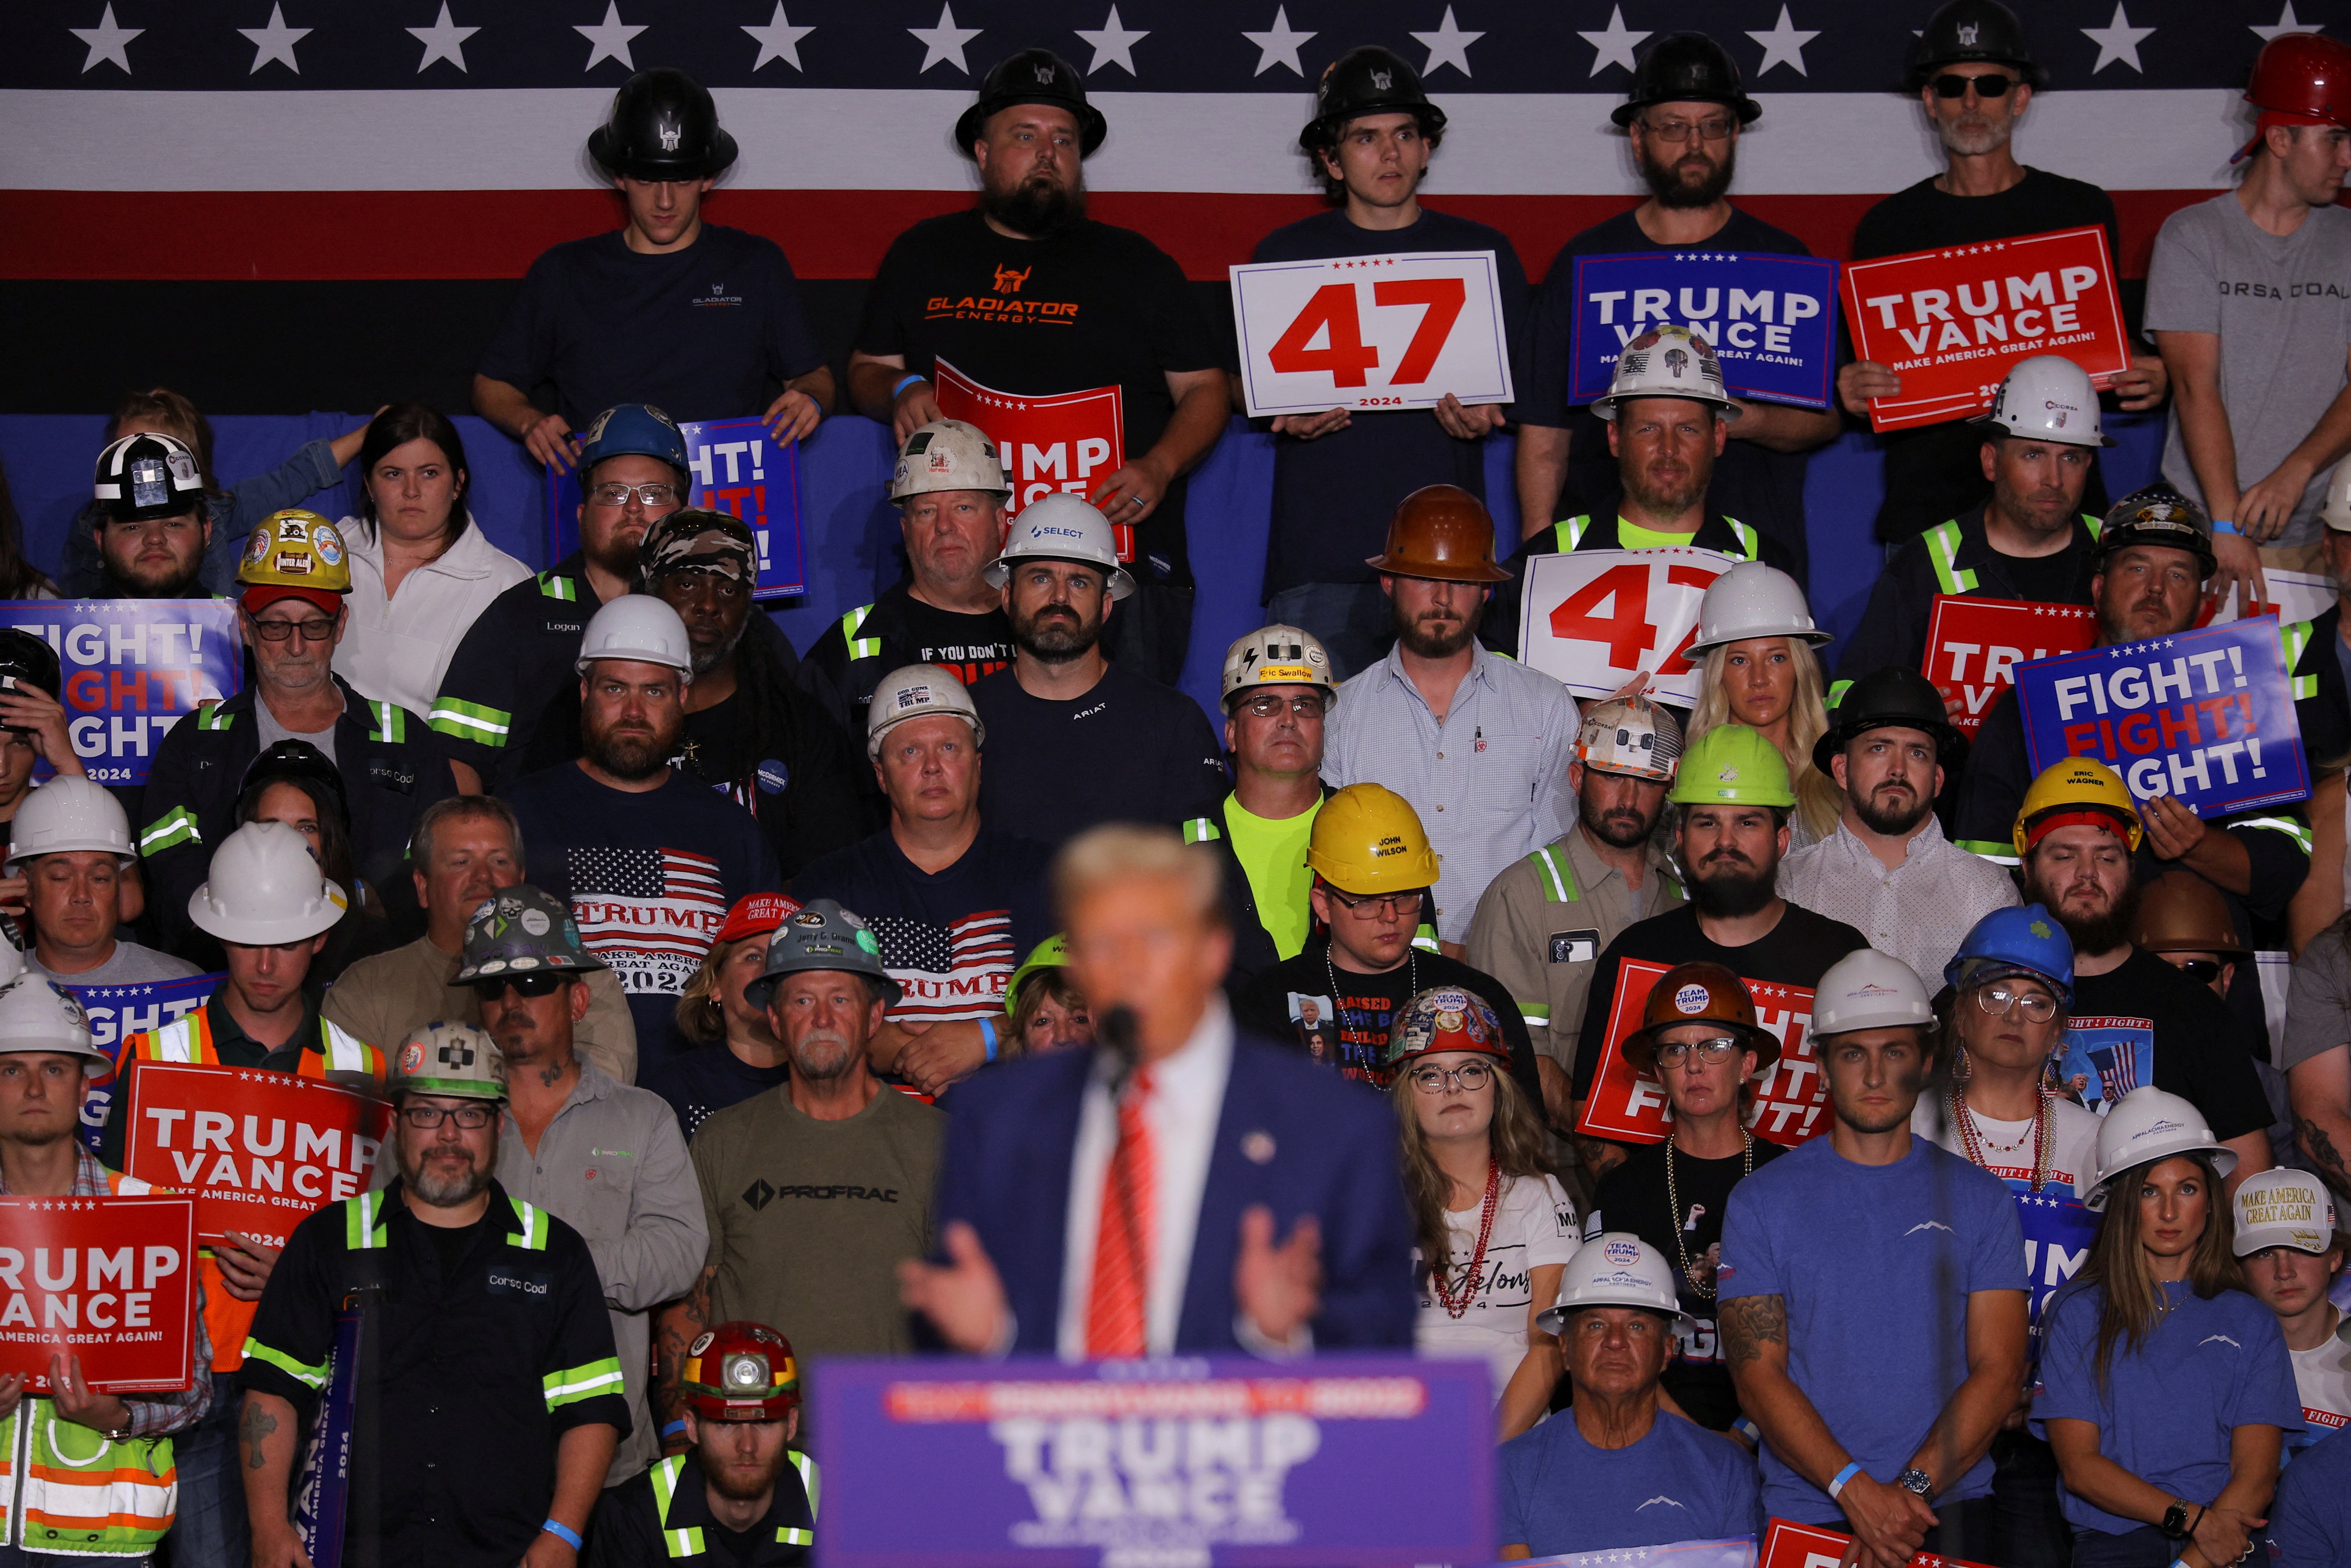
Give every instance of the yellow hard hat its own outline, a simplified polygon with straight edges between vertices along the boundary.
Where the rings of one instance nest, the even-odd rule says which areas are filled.
[[[331,594],[349,593],[350,582],[347,545],[337,526],[319,515],[300,508],[275,512],[256,525],[250,535],[239,568],[237,581],[249,587],[301,589]]]
[[[2142,827],[2133,797],[2117,773],[2092,758],[2069,758],[2043,770],[2030,786],[2012,827],[2012,844],[2021,858],[2043,836],[2059,827],[2085,823],[2105,827],[2122,835],[2128,849],[2135,852],[2141,841]]]
[[[1351,894],[1372,895],[1410,891],[1433,885],[1438,879],[1437,862],[1416,810],[1403,797],[1379,784],[1361,783],[1337,790],[1321,807],[1312,827],[1306,863],[1333,887]]]
[[[1792,808],[1796,802],[1784,757],[1761,732],[1742,724],[1726,723],[1706,732],[1684,748],[1668,801],[1691,806],[1734,804]]]

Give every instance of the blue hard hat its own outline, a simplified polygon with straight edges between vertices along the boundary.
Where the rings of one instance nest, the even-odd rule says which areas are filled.
[[[584,474],[604,460],[622,455],[643,455],[665,462],[684,474],[688,465],[685,444],[676,423],[660,409],[645,404],[622,404],[604,410],[579,434],[580,471]]]
[[[2068,934],[2045,906],[2039,904],[2000,909],[1985,915],[1970,929],[1944,971],[1945,981],[1956,987],[1983,983],[2007,975],[2026,975],[2043,979],[2055,989],[2062,1003],[2070,1009],[2073,1001],[2074,949]]]

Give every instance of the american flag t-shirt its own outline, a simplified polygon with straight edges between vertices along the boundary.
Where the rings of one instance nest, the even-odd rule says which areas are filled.
[[[923,920],[890,915],[869,917],[885,969],[904,988],[903,999],[889,1014],[894,1021],[926,1023],[981,1019],[1005,1010],[1005,989],[1017,961],[1009,909],[1000,908],[967,914],[945,927]]]
[[[680,995],[723,922],[728,901],[716,859],[676,849],[573,846],[566,852],[571,906],[586,945],[612,969],[627,994]]]

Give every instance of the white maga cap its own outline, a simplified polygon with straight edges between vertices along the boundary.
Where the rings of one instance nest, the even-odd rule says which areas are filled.
[[[1919,977],[1902,961],[1865,946],[1846,955],[1823,974],[1814,989],[1811,1028],[1815,1038],[1869,1029],[1934,1025],[1936,1019],[1928,992]]]
[[[1558,1333],[1572,1312],[1590,1307],[1616,1307],[1646,1310],[1668,1315],[1674,1333],[1687,1333],[1691,1322],[1679,1306],[1673,1269],[1660,1252],[1627,1232],[1611,1231],[1583,1243],[1565,1267],[1557,1304],[1539,1313],[1536,1325],[1543,1333]]]
[[[21,975],[0,987],[0,1054],[51,1053],[81,1055],[104,1064],[112,1061],[109,1054],[93,1041],[83,1009],[75,997],[56,988],[39,975]]]
[[[1737,641],[1777,636],[1801,639],[1816,646],[1831,641],[1834,634],[1816,626],[1802,590],[1791,576],[1758,560],[1738,563],[1715,579],[1703,594],[1698,632],[1687,651],[1692,656]]]
[[[108,789],[84,777],[57,777],[34,789],[17,810],[5,873],[15,876],[26,862],[45,854],[81,851],[114,853],[125,865],[136,859],[124,809]]]
[[[1106,572],[1108,595],[1113,600],[1124,599],[1134,591],[1134,580],[1119,564],[1111,524],[1102,512],[1077,496],[1054,492],[1021,507],[999,558],[983,570],[987,585],[1001,589],[1009,578],[1011,561],[1025,559],[1060,559],[1100,567]]]
[[[605,660],[643,662],[675,668],[688,683],[693,675],[691,646],[684,624],[674,607],[650,593],[626,593],[601,607],[588,622],[574,668],[584,674],[591,661]]]
[[[1220,700],[1228,714],[1237,697],[1257,687],[1281,685],[1302,685],[1321,689],[1326,711],[1335,696],[1337,688],[1327,650],[1315,635],[1293,625],[1277,624],[1260,628],[1238,638],[1228,646],[1222,670]]]
[[[2210,1155],[2216,1172],[2224,1178],[2235,1169],[2239,1156],[2214,1137],[2199,1111],[2186,1099],[2147,1085],[2130,1091],[2110,1107],[2101,1124],[2097,1139],[2097,1166],[2095,1185],[2083,1200],[2085,1207],[2095,1211],[2105,1208],[2112,1184],[2131,1169],[2175,1156],[2200,1152]]]
[[[1622,350],[1607,394],[1593,402],[1593,412],[1603,420],[1614,421],[1620,402],[1644,397],[1675,397],[1713,405],[1726,420],[1739,418],[1740,412],[1727,393],[1717,356],[1709,343],[1683,326],[1663,324],[1630,340]]]
[[[282,822],[259,821],[245,824],[225,839],[212,856],[206,881],[189,897],[189,918],[200,928],[224,941],[242,945],[272,945],[296,942],[319,936],[336,925],[349,907],[344,892],[327,878],[310,854],[306,838],[296,829]]]
[[[2308,1172],[2290,1167],[2276,1167],[2247,1176],[2232,1199],[2234,1218],[2233,1252],[2241,1259],[2280,1245],[2311,1254],[2323,1254],[2335,1239],[2335,1219],[2332,1197],[2324,1183]]]
[[[2057,353],[2027,357],[2013,364],[1997,391],[1991,409],[1975,423],[1989,432],[1996,430],[2022,438],[2087,446],[2113,446],[2116,443],[2101,432],[2099,398],[2086,373],[2069,359]]]
[[[977,491],[1007,498],[1012,489],[1005,476],[997,445],[976,426],[961,421],[944,419],[925,423],[909,434],[898,455],[887,494],[892,502],[902,502],[922,494],[938,492]]]
[[[975,750],[984,746],[985,728],[967,688],[955,673],[936,664],[916,664],[893,671],[879,683],[868,706],[866,746],[870,760],[878,758],[886,731],[908,720],[940,715],[959,718],[970,725]]]

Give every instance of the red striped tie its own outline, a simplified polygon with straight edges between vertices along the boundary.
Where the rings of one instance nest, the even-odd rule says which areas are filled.
[[[1150,1130],[1143,1111],[1153,1087],[1148,1069],[1139,1071],[1117,1107],[1119,1139],[1105,1172],[1094,1253],[1087,1332],[1087,1354],[1093,1359],[1143,1356],[1147,1347],[1147,1295],[1155,1214],[1155,1163]]]

